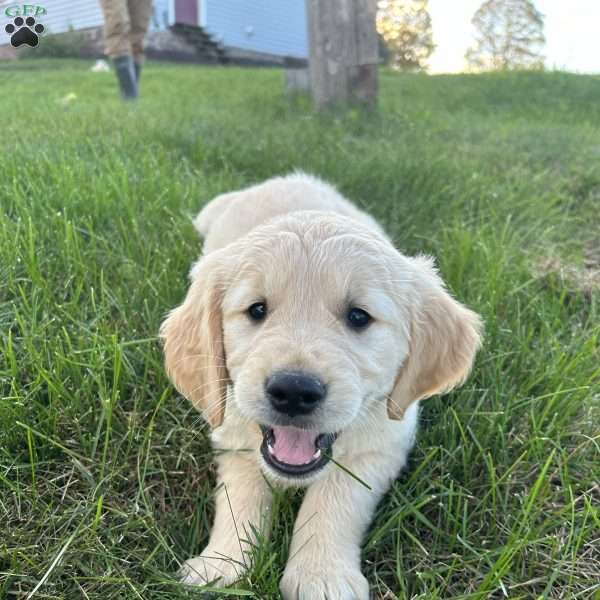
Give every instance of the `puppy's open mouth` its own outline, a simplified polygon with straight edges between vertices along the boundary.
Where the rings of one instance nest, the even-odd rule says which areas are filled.
[[[323,434],[313,430],[307,430],[289,426],[279,426],[269,427],[261,425],[261,429],[264,437],[261,446],[261,452],[264,459],[273,469],[287,476],[303,476],[316,471],[324,466],[329,460],[332,446],[337,437],[337,433],[329,434]]]

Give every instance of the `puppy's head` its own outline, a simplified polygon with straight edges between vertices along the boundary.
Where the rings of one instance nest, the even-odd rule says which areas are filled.
[[[233,392],[226,401],[233,402],[241,413],[262,429],[264,437],[260,450],[265,468],[291,480],[313,477],[327,461],[337,435],[359,424],[376,404],[386,402],[389,418],[400,419],[411,402],[452,388],[467,376],[480,341],[480,319],[449,295],[428,258],[405,258],[387,240],[355,221],[331,214],[307,211],[288,215],[257,228],[238,242],[204,256],[191,271],[192,284],[183,304],[171,312],[161,328],[168,372],[176,387],[201,410],[209,423],[216,428],[223,418],[228,386]]]

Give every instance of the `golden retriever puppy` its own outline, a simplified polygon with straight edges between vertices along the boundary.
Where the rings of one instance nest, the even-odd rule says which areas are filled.
[[[183,565],[182,578],[188,584],[230,585],[247,569],[257,532],[267,536],[272,485],[307,487],[294,530],[288,562],[279,587],[285,600],[368,599],[370,586],[360,570],[360,544],[378,502],[404,465],[415,438],[419,400],[461,384],[468,374],[480,342],[480,318],[450,296],[428,257],[409,258],[397,251],[373,219],[356,208],[329,185],[301,172],[216,198],[203,209],[194,223],[204,238],[204,254],[191,270],[191,284],[184,302],[170,313],[161,328],[167,372],[178,390],[198,408],[212,428],[211,442],[217,451],[218,477],[215,520],[207,548]],[[335,464],[332,458],[370,486],[370,490]]]

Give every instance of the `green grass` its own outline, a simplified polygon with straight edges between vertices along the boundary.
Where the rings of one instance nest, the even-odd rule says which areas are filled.
[[[306,101],[285,99],[281,71],[149,65],[144,75],[142,102],[132,107],[117,101],[112,74],[92,74],[87,63],[30,61],[0,67],[2,127],[0,171],[0,598],[47,598],[105,600],[200,598],[203,592],[182,589],[173,578],[180,562],[201,550],[210,530],[214,476],[204,424],[167,382],[156,334],[165,312],[183,298],[188,268],[201,249],[188,217],[218,193],[298,168],[324,176],[382,221],[402,250],[433,253],[452,291],[486,318],[486,340],[472,376],[460,391],[424,403],[421,431],[409,467],[382,502],[364,546],[363,567],[377,599],[596,598],[600,595],[600,435],[600,329],[598,294],[580,291],[556,274],[540,276],[534,267],[541,257],[556,256],[579,268],[586,244],[597,243],[600,220],[600,78],[553,73],[434,77],[382,73],[380,113],[365,117],[354,111],[338,117],[314,115]],[[236,587],[259,599],[276,598],[299,493],[277,501],[273,537],[258,544],[253,571]],[[61,102],[72,91],[77,98]]]

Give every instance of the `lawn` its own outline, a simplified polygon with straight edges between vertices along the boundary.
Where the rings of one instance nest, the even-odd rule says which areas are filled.
[[[441,76],[382,74],[380,112],[370,115],[316,116],[305,99],[289,100],[283,94],[283,74],[277,70],[148,65],[143,79],[143,98],[136,106],[119,103],[112,74],[90,73],[88,63],[26,61],[0,66],[2,129],[0,161],[0,598],[119,600],[201,598],[203,592],[183,589],[173,578],[181,562],[203,549],[211,524],[214,475],[205,427],[189,404],[173,390],[164,373],[157,333],[162,317],[185,295],[187,270],[202,248],[188,218],[219,193],[299,168],[324,176],[381,220],[401,250],[434,254],[450,289],[485,318],[486,338],[473,374],[461,390],[423,403],[422,426],[410,464],[383,501],[363,548],[363,567],[377,599],[600,598],[600,306],[593,276],[600,244],[600,78],[555,73]],[[257,545],[251,574],[221,597],[276,598],[300,493],[277,498],[272,538]]]

